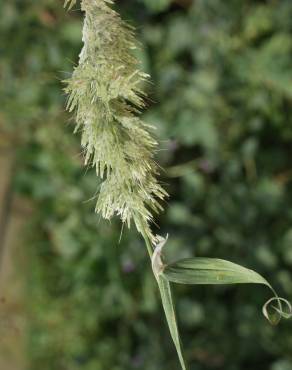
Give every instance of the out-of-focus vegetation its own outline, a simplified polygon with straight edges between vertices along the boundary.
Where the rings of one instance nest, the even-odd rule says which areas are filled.
[[[147,88],[151,98],[144,118],[157,126],[162,149],[157,160],[166,168],[163,181],[167,183],[171,198],[159,220],[161,235],[169,231],[170,237],[166,250],[170,259],[193,255],[225,258],[252,268],[264,275],[285,296],[292,298],[292,127],[291,123],[292,77],[292,2],[288,0],[269,1],[219,0],[170,1],[166,0],[125,0],[117,4],[124,18],[137,25],[139,38],[144,46],[140,53],[145,70],[152,75],[153,84]],[[29,231],[23,244],[30,262],[27,289],[29,320],[28,347],[30,370],[71,370],[178,369],[176,353],[170,340],[161,310],[158,294],[143,244],[136,232],[124,229],[120,244],[121,223],[106,223],[93,213],[95,201],[90,199],[98,189],[95,173],[83,169],[78,137],[72,135],[72,126],[64,110],[64,98],[61,82],[76,62],[81,45],[81,14],[77,11],[65,14],[60,0],[11,0],[0,3],[0,36],[2,56],[0,60],[0,123],[16,149],[18,164],[14,190],[34,203],[34,217],[29,222]],[[292,322],[285,321],[275,328],[270,326],[261,315],[260,308],[270,294],[260,287],[199,287],[177,287],[178,314],[188,362],[193,370],[215,369],[234,370],[245,369],[292,370]]]

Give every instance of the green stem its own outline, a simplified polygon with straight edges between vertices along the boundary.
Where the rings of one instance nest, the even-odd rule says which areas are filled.
[[[186,370],[186,367],[184,359],[178,330],[176,317],[174,304],[171,291],[171,287],[168,281],[162,277],[159,277],[157,280],[158,285],[163,307],[165,314],[170,333],[175,346],[182,370]],[[151,261],[153,253],[152,244],[144,229],[143,228],[141,233],[145,242],[150,259]]]
[[[143,235],[143,238],[145,242],[150,259],[151,258],[153,253],[151,244],[149,239]]]
[[[142,227],[142,229],[141,233],[145,242],[146,247],[149,255],[150,259],[152,258],[153,252],[152,244],[143,226]],[[141,225],[142,225],[143,225],[143,221],[142,220]]]

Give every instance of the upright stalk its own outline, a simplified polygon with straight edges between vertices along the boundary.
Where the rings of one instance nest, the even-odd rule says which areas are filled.
[[[175,346],[182,369],[186,370],[178,329],[170,282],[185,284],[220,284],[253,283],[263,284],[272,289],[269,283],[254,271],[224,260],[205,258],[192,258],[176,262],[170,265],[164,265],[162,258],[162,249],[167,240],[153,234],[150,227],[154,212],[159,212],[162,208],[159,202],[168,196],[157,179],[158,168],[154,160],[157,143],[151,133],[151,127],[144,123],[140,116],[140,111],[145,107],[143,85],[149,76],[140,70],[138,61],[131,52],[137,47],[133,28],[122,21],[120,17],[111,7],[112,0],[81,0],[81,9],[85,14],[83,33],[83,47],[79,58],[79,62],[70,79],[66,81],[66,91],[68,95],[67,109],[76,113],[76,130],[82,131],[82,144],[85,154],[85,163],[95,167],[97,175],[101,178],[102,182],[95,210],[108,220],[116,214],[129,228],[132,221],[143,237],[151,262],[154,275],[157,281],[164,310],[171,336]],[[292,308],[289,302],[275,295],[263,308],[264,315],[271,321],[278,322],[281,317],[291,317]],[[271,302],[277,302],[277,307],[273,307],[277,317],[272,320],[267,308]],[[65,4],[73,6],[77,0],[66,0]],[[289,312],[283,312],[281,303],[285,303]]]

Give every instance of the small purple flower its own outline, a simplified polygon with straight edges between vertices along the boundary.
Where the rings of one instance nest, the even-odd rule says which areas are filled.
[[[122,271],[127,274],[132,272],[135,271],[136,268],[134,264],[131,260],[127,260],[122,263]]]
[[[202,171],[208,174],[212,173],[214,170],[214,165],[207,159],[203,159],[199,161],[198,166]]]

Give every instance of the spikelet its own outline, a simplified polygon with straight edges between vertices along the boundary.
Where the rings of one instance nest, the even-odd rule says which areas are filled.
[[[66,92],[68,96],[67,110],[76,112],[76,130],[82,131],[82,146],[85,151],[85,163],[96,167],[96,174],[103,180],[100,189],[95,210],[108,220],[117,214],[128,227],[133,220],[139,232],[149,237],[151,241],[156,242],[150,228],[150,224],[153,219],[153,212],[159,212],[162,208],[159,202],[167,196],[166,192],[157,181],[158,169],[153,157],[156,151],[157,143],[151,135],[151,127],[145,124],[139,116],[140,112],[145,106],[145,94],[140,86],[150,77],[139,69],[139,63],[132,53],[137,47],[133,28],[121,20],[120,16],[109,6],[113,2],[109,0],[82,0],[80,9],[85,12],[82,40],[84,44],[79,57],[79,65],[75,68],[71,78],[66,81]],[[75,0],[67,0],[66,4],[70,7],[75,4]]]

